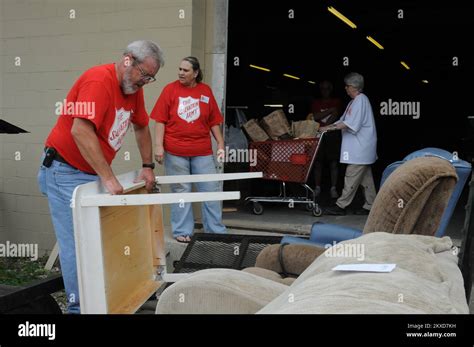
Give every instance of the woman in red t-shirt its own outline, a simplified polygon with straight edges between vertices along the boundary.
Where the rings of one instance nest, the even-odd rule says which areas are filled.
[[[150,117],[156,121],[156,140],[155,159],[160,165],[164,162],[166,175],[208,174],[216,173],[210,132],[217,142],[218,149],[217,154],[219,158],[224,156],[224,142],[220,126],[223,122],[223,118],[210,87],[202,82],[203,76],[198,59],[194,57],[186,57],[181,62],[179,66],[178,80],[167,85],[163,90],[153,109]],[[194,229],[194,219],[190,203],[172,204],[171,211],[171,222],[173,235],[178,242],[189,242]],[[220,201],[202,202],[202,212],[203,224],[206,231],[214,233],[225,233],[226,229],[222,222],[222,211]],[[220,190],[219,182],[196,183],[199,192],[211,192]],[[175,193],[191,192],[192,185],[188,184],[171,184],[171,189]]]

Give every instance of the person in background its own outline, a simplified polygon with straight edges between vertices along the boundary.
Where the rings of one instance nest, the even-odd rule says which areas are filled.
[[[163,53],[158,45],[150,41],[135,41],[128,45],[120,61],[113,63],[94,67],[83,73],[75,83],[68,94],[61,114],[45,142],[45,152],[38,174],[38,182],[40,190],[48,199],[51,216],[59,248],[60,263],[68,302],[68,312],[75,314],[80,313],[80,309],[71,201],[74,189],[79,185],[99,180],[110,194],[121,194],[123,190],[110,165],[121,146],[129,125],[133,124],[136,141],[144,164],[136,181],[145,181],[147,190],[151,190],[155,180],[151,136],[148,124],[149,118],[144,105],[143,86],[154,81],[158,71],[164,64]]]
[[[156,122],[156,142],[155,159],[160,164],[164,163],[166,175],[216,174],[216,164],[214,158],[211,140],[211,132],[217,143],[217,154],[218,160],[224,156],[224,142],[221,129],[223,118],[211,89],[208,85],[202,82],[203,76],[198,59],[194,57],[186,57],[181,61],[178,71],[179,79],[167,85],[163,90],[152,111],[151,116]],[[179,242],[189,242],[194,230],[194,219],[191,203],[185,203],[181,205],[175,203],[171,207],[171,225],[174,238]],[[207,232],[216,233],[226,233],[226,229],[222,222],[222,210],[220,201],[202,202],[202,215],[204,228]],[[196,184],[198,192],[215,192],[220,190],[219,182],[202,182]],[[191,192],[192,184],[171,184],[172,193],[180,193]]]
[[[364,86],[364,80],[363,76],[357,73],[349,73],[344,80],[347,94],[352,98],[340,120],[331,125],[320,128],[321,131],[330,131],[341,130],[342,136],[342,140],[340,158],[341,163],[347,164],[345,176],[344,186],[342,194],[333,206],[326,209],[325,213],[331,215],[346,215],[346,207],[350,205],[360,184],[364,189],[365,202],[362,209],[356,211],[356,214],[368,214],[375,199],[376,194],[374,182],[372,174],[371,166],[377,159],[377,135],[373,112],[370,102],[367,96],[362,93]]]
[[[315,185],[315,195],[319,197],[321,190],[321,184],[322,168],[325,161],[329,162],[331,183],[330,194],[331,198],[335,199],[339,196],[336,188],[338,179],[338,164],[340,153],[341,139],[341,135],[340,131],[334,131],[325,134],[321,142],[314,165]],[[342,107],[342,101],[338,98],[332,96],[333,90],[333,84],[329,81],[324,80],[320,84],[321,98],[316,99],[312,104],[312,112],[308,115],[307,119],[314,120],[320,123],[320,127],[325,127],[337,121],[341,115]]]

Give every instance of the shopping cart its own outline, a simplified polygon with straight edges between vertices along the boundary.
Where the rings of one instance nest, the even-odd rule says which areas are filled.
[[[291,208],[298,204],[304,204],[307,210],[312,212],[314,216],[318,217],[322,215],[322,211],[319,205],[317,204],[314,190],[306,184],[318,150],[320,141],[321,141],[324,133],[315,138],[256,142],[250,144],[250,150],[256,150],[256,165],[250,167],[250,172],[263,172],[263,179],[280,181],[280,194],[276,197],[248,197],[245,199],[247,203],[253,203],[252,212],[257,215],[263,214],[263,207],[262,202],[279,203],[286,203]],[[298,196],[289,197],[286,193],[286,182],[299,183],[305,189],[306,195],[302,197]]]

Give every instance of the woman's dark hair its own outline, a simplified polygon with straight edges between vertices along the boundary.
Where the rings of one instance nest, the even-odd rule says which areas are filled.
[[[202,70],[201,70],[199,61],[196,57],[190,56],[187,57],[182,60],[188,62],[192,65],[192,69],[195,71],[198,71],[198,73],[196,77],[196,82],[199,83],[203,80],[203,75]]]

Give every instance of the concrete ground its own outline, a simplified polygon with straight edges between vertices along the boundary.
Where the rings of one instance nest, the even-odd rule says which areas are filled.
[[[260,216],[252,214],[247,206],[237,206],[233,205],[223,210],[237,210],[230,212],[224,212],[223,217],[224,222],[227,227],[230,234],[253,234],[262,235],[266,234],[273,235],[289,234],[300,235],[309,235],[312,224],[317,221],[348,226],[356,228],[362,229],[368,216],[359,216],[351,214],[344,216],[329,216],[315,217],[301,206],[290,209],[286,205],[278,204],[269,204],[264,206],[264,213]],[[461,244],[465,213],[465,207],[467,199],[467,194],[463,194],[460,199],[446,232],[446,235],[452,238],[454,244],[458,246]],[[173,271],[172,265],[173,261],[178,260],[186,248],[186,244],[182,244],[177,242],[172,238],[170,230],[166,230],[165,234],[166,244],[169,251],[168,272]],[[142,314],[153,314],[158,300],[154,299],[147,302],[137,313]],[[470,308],[470,312],[474,314],[474,301],[471,297]],[[196,232],[203,232],[197,228]]]

